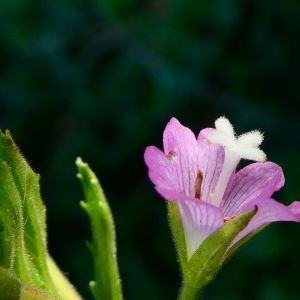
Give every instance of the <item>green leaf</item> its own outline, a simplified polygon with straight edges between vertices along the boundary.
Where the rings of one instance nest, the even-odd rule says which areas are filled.
[[[4,134],[0,131],[0,221],[2,230],[0,234],[0,265],[13,270],[18,278],[25,284],[31,284],[42,289],[46,288],[54,294],[55,290],[48,271],[46,258],[47,254],[46,237],[45,208],[40,197],[39,184],[39,176],[35,174],[21,154],[19,150],[13,141],[8,131]]]
[[[21,284],[19,280],[12,273],[5,269],[1,267],[0,268],[0,291],[1,299],[12,300],[18,299],[20,298],[21,290]]]
[[[22,284],[20,280],[10,271],[0,267],[0,298],[7,300],[18,300],[16,299],[25,300],[57,300],[57,298],[51,295],[47,292],[43,290],[36,288],[37,287]]]
[[[116,252],[116,239],[113,218],[110,209],[98,180],[87,164],[83,162],[80,158],[77,158],[76,163],[79,171],[78,176],[82,184],[85,197],[85,200],[80,203],[82,207],[86,212],[90,219],[92,235],[92,240],[89,244],[89,248],[92,252],[94,263],[94,267],[95,281],[90,282],[90,288],[95,298],[100,300],[105,299],[118,300],[122,299],[121,283],[118,268]]]
[[[180,298],[181,300],[186,299],[186,300],[199,299],[202,289],[214,278],[224,262],[228,248],[239,232],[245,228],[251,219],[257,212],[257,208],[252,210],[234,218],[219,229],[206,238],[196,251],[188,262],[187,267],[187,272],[186,272]]]
[[[32,286],[23,286],[21,290],[20,299],[21,300],[58,300],[58,298],[52,295],[45,291]]]
[[[56,273],[52,272],[51,265],[49,261],[47,247],[45,207],[41,199],[39,185],[39,176],[33,172],[29,165],[21,154],[8,131],[4,133],[0,130],[0,263],[3,281],[9,284],[21,285],[20,294],[20,299],[70,299],[70,297],[61,292],[73,289],[71,284],[68,290],[65,284],[63,289],[59,287],[61,281],[58,281],[58,268]],[[5,270],[9,270],[7,274]],[[14,281],[9,279],[17,279]]]

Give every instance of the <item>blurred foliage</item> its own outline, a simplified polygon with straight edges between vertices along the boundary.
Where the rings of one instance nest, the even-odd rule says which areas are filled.
[[[102,182],[116,220],[119,258],[125,297],[129,299],[175,299],[180,280],[176,263],[175,252],[167,224],[165,203],[154,191],[148,180],[142,156],[145,146],[149,144],[161,145],[162,130],[170,117],[175,116],[196,131],[205,126],[211,126],[216,116],[225,115],[236,125],[237,133],[258,127],[267,134],[263,149],[268,153],[269,159],[282,165],[286,175],[286,186],[276,197],[288,203],[299,195],[300,145],[300,124],[297,107],[300,96],[299,71],[300,8],[297,0],[260,1],[216,0],[191,1],[127,0],[72,0],[2,0],[0,7],[0,127],[10,129],[25,156],[42,177],[42,194],[47,206],[49,245],[50,252],[85,297],[89,299],[87,284],[92,277],[92,265],[84,241],[89,239],[88,220],[77,204],[83,197],[75,177],[75,156],[80,155],[93,167]],[[208,287],[205,299],[221,300],[250,299],[299,299],[298,277],[300,265],[297,255],[300,251],[299,226],[292,224],[277,224],[271,226],[252,241],[224,268],[217,280]]]

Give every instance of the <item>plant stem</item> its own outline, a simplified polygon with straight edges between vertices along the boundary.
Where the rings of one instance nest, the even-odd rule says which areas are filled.
[[[82,184],[85,197],[85,201],[81,201],[81,205],[88,215],[90,219],[92,235],[92,240],[89,246],[93,256],[94,266],[95,280],[90,283],[90,288],[96,300],[102,300],[106,299],[115,300],[123,300],[121,285],[121,281],[118,269],[116,250],[116,238],[113,217],[111,211],[100,184],[97,178],[88,165],[79,158],[75,161],[79,171],[78,176]]]
[[[179,294],[178,300],[199,300],[201,299],[201,295],[202,289],[198,288],[199,287],[194,287],[186,281],[184,281],[180,291]]]

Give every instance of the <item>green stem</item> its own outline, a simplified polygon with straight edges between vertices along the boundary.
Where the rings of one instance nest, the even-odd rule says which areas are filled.
[[[179,294],[178,300],[199,300],[201,299],[202,289],[201,289],[198,287],[194,287],[191,285],[186,281],[184,281],[180,291]]]
[[[118,268],[116,250],[116,241],[114,224],[112,214],[101,187],[96,176],[91,170],[88,165],[79,158],[75,161],[79,171],[78,177],[82,184],[85,196],[85,200],[80,203],[82,207],[86,212],[90,219],[92,234],[92,241],[89,246],[93,256],[94,266],[95,281],[90,282],[90,288],[96,300],[108,299],[113,300],[119,300],[123,299],[122,295],[121,284]]]

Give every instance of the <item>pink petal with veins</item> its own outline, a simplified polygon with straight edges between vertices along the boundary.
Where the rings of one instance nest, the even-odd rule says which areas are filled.
[[[265,162],[263,163],[253,163],[245,167],[236,173],[232,178],[225,193],[221,206],[225,216],[234,216],[239,214],[248,209],[250,209],[261,199],[270,198],[272,194],[283,186],[284,182],[284,176],[281,167],[274,163],[270,162]]]

